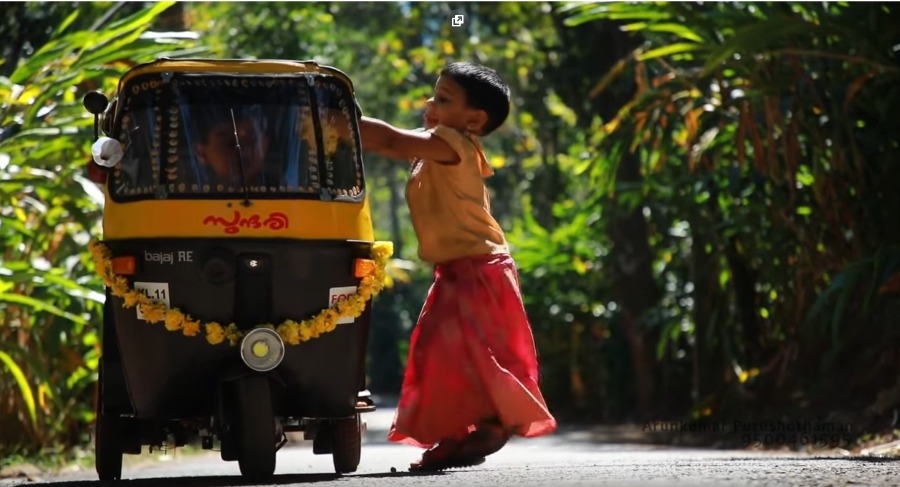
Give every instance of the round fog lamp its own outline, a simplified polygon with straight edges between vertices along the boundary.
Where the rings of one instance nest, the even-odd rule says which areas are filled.
[[[254,357],[262,359],[268,355],[270,349],[267,343],[263,340],[259,340],[254,342],[251,348]]]
[[[271,370],[278,366],[281,362],[285,353],[285,347],[283,341],[276,331],[266,328],[257,328],[247,333],[241,342],[240,349],[241,358],[247,366],[256,371],[263,372]]]

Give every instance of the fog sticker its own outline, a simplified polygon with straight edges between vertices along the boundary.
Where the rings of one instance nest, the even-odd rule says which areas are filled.
[[[339,302],[346,300],[357,293],[357,287],[353,286],[349,286],[347,287],[342,287],[330,288],[329,293],[329,306],[333,306]],[[337,321],[338,324],[347,324],[355,322],[354,318],[342,318]]]

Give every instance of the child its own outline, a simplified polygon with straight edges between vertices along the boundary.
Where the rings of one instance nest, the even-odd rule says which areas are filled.
[[[200,164],[208,169],[213,181],[217,184],[240,187],[245,180],[249,187],[263,184],[264,174],[264,162],[269,146],[269,140],[260,117],[250,117],[239,115],[235,121],[227,111],[209,119],[198,121],[200,140],[193,146]],[[242,149],[239,154],[236,146],[235,130]],[[243,179],[240,177],[243,170]]]
[[[413,160],[407,188],[407,200],[422,260],[434,265],[434,280],[414,330],[397,411],[388,440],[429,448],[411,470],[434,471],[477,464],[503,447],[511,435],[533,437],[553,433],[557,423],[548,410],[538,385],[538,366],[533,337],[520,294],[517,271],[501,228],[491,215],[488,193],[482,179],[493,174],[478,140],[502,125],[509,113],[509,89],[494,70],[471,63],[453,63],[442,70],[424,116],[425,131],[400,130],[376,119],[361,117],[360,126],[363,149],[399,159]]]

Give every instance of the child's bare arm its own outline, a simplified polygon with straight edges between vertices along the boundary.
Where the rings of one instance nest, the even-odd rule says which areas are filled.
[[[362,146],[365,151],[372,151],[387,157],[407,160],[417,158],[427,159],[446,164],[455,164],[460,162],[459,156],[453,148],[442,139],[429,132],[414,131],[399,129],[377,119],[362,116],[359,123]]]

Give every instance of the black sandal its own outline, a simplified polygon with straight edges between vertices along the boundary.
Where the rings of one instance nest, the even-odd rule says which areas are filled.
[[[499,451],[505,446],[511,437],[511,433],[504,428],[498,420],[491,420],[482,423],[477,428],[464,439],[460,448],[473,456],[486,457]]]
[[[479,465],[485,462],[484,456],[478,455],[468,451],[465,447],[465,443],[457,440],[446,440],[439,443],[434,447],[426,451],[419,462],[412,463],[409,470],[412,472],[436,472],[453,468],[461,468],[475,466]]]

